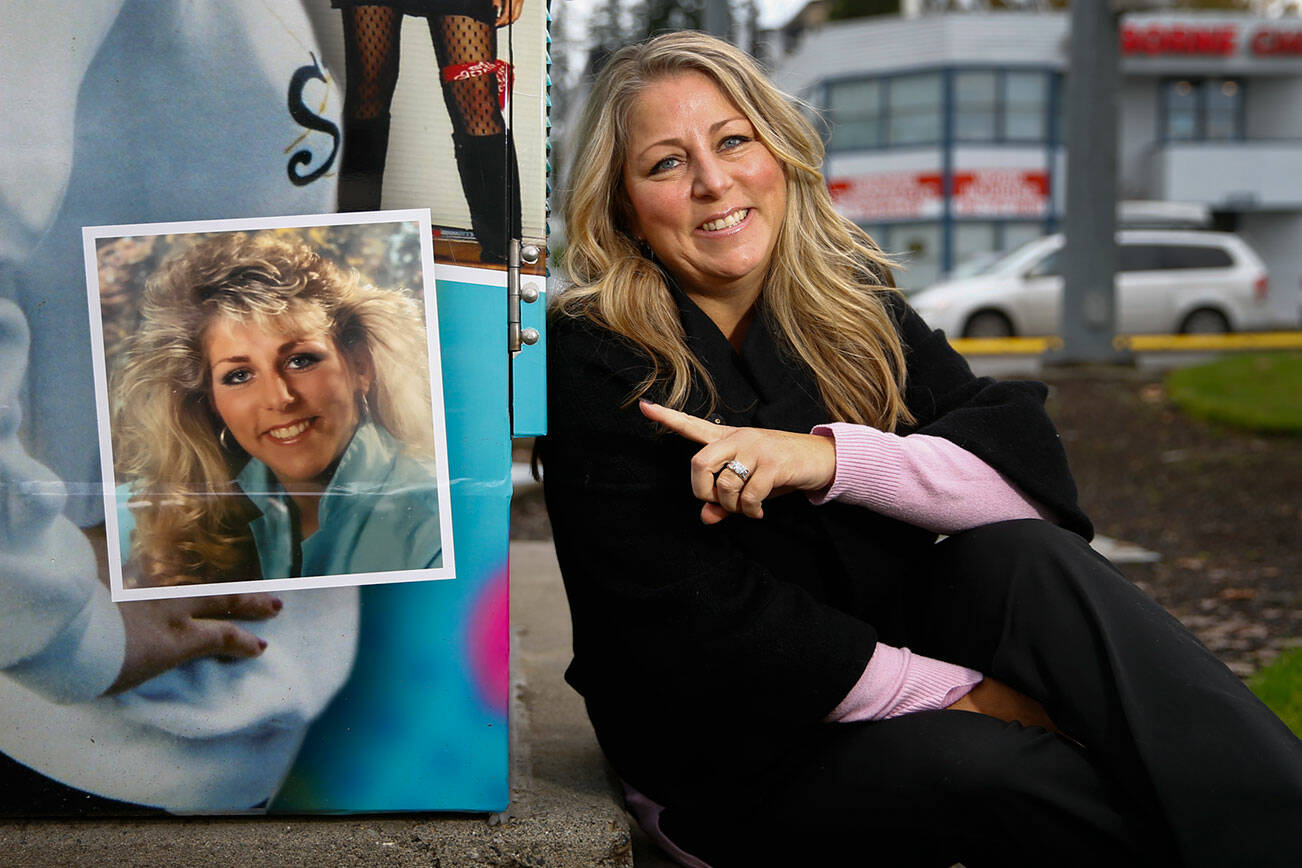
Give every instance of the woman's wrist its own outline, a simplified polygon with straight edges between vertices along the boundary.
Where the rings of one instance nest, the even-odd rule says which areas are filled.
[[[809,492],[810,500],[816,505],[839,499],[885,513],[895,501],[902,477],[899,455],[899,438],[868,426],[845,423],[830,423],[813,427],[810,433],[830,441],[833,453],[833,473],[825,487]]]
[[[830,431],[815,430],[805,437],[810,437],[816,459],[810,466],[817,468],[803,489],[813,496],[820,492],[830,490],[835,483],[838,465],[838,452],[835,438]]]
[[[829,722],[849,722],[886,719],[920,711],[945,709],[958,701],[983,680],[981,673],[955,664],[912,653],[909,649],[878,643],[862,675],[843,700],[824,719]]]

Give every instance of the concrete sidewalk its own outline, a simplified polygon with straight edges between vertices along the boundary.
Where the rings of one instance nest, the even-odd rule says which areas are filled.
[[[570,658],[570,620],[551,542],[512,542],[511,557],[514,701],[512,707],[512,805],[506,815],[493,817],[437,814],[298,818],[195,818],[152,820],[0,820],[0,864],[19,866],[172,866],[260,864],[282,866],[503,866],[539,868],[623,868],[633,865],[634,846],[616,783],[610,778],[578,695],[561,679]],[[649,851],[638,866],[672,865]]]

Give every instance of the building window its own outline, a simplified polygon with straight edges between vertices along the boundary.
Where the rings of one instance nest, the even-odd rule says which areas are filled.
[[[935,143],[941,141],[943,93],[940,73],[923,73],[898,76],[890,79],[887,94],[887,143],[893,145]]]
[[[1048,125],[1050,106],[1050,74],[1040,72],[1010,71],[1005,74],[1004,85],[1003,138],[1008,141],[1025,142],[1042,142],[1048,138]]]
[[[1050,76],[1046,72],[1013,70],[961,70],[954,73],[954,137],[959,142],[1042,142],[1047,138]]]
[[[999,248],[998,239],[998,224],[987,221],[970,221],[956,223],[953,228],[951,241],[952,247],[950,259],[953,265],[951,276],[956,273],[960,276],[978,273],[985,266],[993,261]]]
[[[939,72],[833,82],[827,86],[827,106],[831,126],[827,148],[832,151],[887,146],[937,143],[941,140],[943,93]]]
[[[954,136],[958,141],[973,142],[994,142],[998,136],[998,80],[996,72],[992,71],[961,71],[954,74]]]
[[[1009,221],[1002,224],[1001,230],[1000,247],[1001,251],[1010,251],[1041,237],[1046,233],[1043,221]]]
[[[937,282],[941,273],[941,228],[939,222],[919,223],[860,224],[880,247],[899,262],[901,267],[893,273],[898,287],[906,291],[916,291]]]
[[[1006,254],[1020,246],[1043,236],[1044,226],[1042,221],[997,220],[993,221],[965,220],[954,223],[951,239],[950,271],[947,275],[950,279],[975,276],[982,273]]]
[[[1241,87],[1238,81],[1233,79],[1222,79],[1204,82],[1204,132],[1207,139],[1221,140],[1242,138],[1242,131],[1240,125],[1242,101]]]
[[[946,103],[943,73],[937,71],[831,82],[826,86],[826,106],[829,122],[828,149],[832,151],[897,146],[938,144],[943,140]],[[985,69],[953,71],[951,105],[954,141],[1036,143],[1046,141],[1049,135],[1050,90],[1052,73],[1041,71]]]
[[[1215,141],[1243,139],[1243,85],[1239,80],[1224,78],[1187,79],[1165,80],[1162,85],[1162,118],[1164,139],[1174,141]]]
[[[834,83],[828,87],[828,106],[831,122],[831,128],[827,147],[831,150],[839,150],[878,147],[882,142],[882,103],[883,81],[879,79],[860,80]]]

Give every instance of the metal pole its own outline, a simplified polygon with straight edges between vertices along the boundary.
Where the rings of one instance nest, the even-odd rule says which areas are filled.
[[[1077,0],[1071,7],[1070,64],[1066,85],[1067,113],[1066,121],[1067,171],[1065,242],[1061,260],[1064,283],[1060,333],[1064,347],[1047,355],[1046,361],[1064,364],[1087,363],[1115,363],[1128,361],[1128,355],[1114,348],[1116,313],[1115,282],[1119,261],[1116,233],[1118,138],[1120,75],[1117,17],[1107,0]]]
[[[724,40],[729,39],[732,25],[731,9],[728,0],[704,0],[702,28],[705,32]]]

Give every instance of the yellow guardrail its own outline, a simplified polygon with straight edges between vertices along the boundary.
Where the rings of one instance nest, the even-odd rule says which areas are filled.
[[[1302,331],[1285,332],[1164,335],[1142,335],[1118,336],[1113,344],[1119,349],[1129,349],[1137,352],[1206,350],[1220,351],[1279,349],[1302,349]]]
[[[1135,352],[1228,351],[1302,349],[1302,331],[1281,332],[1168,335],[1119,335],[1114,340],[1114,346],[1119,350],[1129,350]],[[957,338],[949,340],[955,350],[964,355],[1038,355],[1063,346],[1062,338],[1055,336],[992,338]]]
[[[984,338],[951,338],[950,342],[955,350],[964,355],[1026,355],[1041,354],[1051,349],[1061,348],[1063,344],[1061,338],[1054,336],[1034,337]]]

